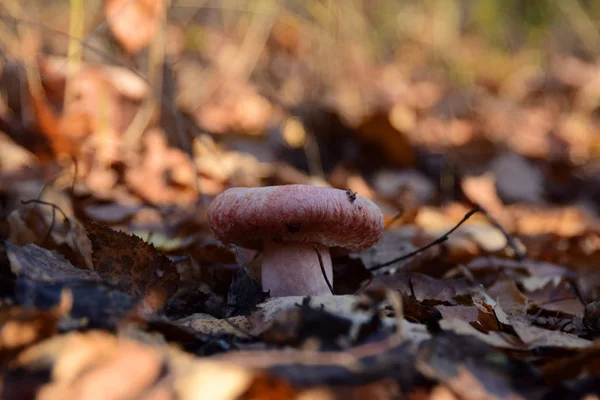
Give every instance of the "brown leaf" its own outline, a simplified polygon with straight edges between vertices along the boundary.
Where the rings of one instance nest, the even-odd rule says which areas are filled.
[[[592,345],[591,341],[580,338],[575,335],[557,330],[548,330],[534,325],[526,318],[528,307],[531,301],[524,295],[520,291],[516,285],[512,280],[505,279],[497,282],[487,291],[490,297],[489,301],[496,301],[498,304],[491,304],[498,317],[501,322],[511,325],[514,330],[527,348],[531,348],[547,346],[551,346],[567,348],[584,348]],[[504,317],[499,313],[505,313]]]
[[[39,400],[55,399],[70,400],[114,400],[128,398],[139,398],[155,400],[194,399],[214,399],[231,400],[243,398],[253,399],[292,398],[293,390],[289,384],[282,380],[245,367],[207,359],[197,359],[176,349],[161,345],[152,346],[123,337],[117,337],[101,331],[92,331],[85,333],[72,333],[50,339],[29,348],[20,354],[13,365],[18,369],[19,379],[11,379],[10,375],[5,376],[0,392],[5,398],[8,393],[18,394],[19,384],[31,387]],[[7,398],[23,398],[15,395]]]
[[[533,277],[546,277],[569,276],[570,272],[567,268],[543,261],[529,259],[527,260],[519,261],[496,257],[480,257],[475,259],[466,266],[472,272],[482,273],[488,270],[494,270],[501,271],[506,274],[511,274],[511,271],[526,273]]]
[[[164,16],[168,1],[158,0],[105,0],[104,5],[104,13],[113,34],[126,51],[131,54],[137,53],[151,42]]]
[[[406,135],[401,132],[397,131],[390,121],[387,115],[377,114],[361,122],[357,129],[359,137],[366,142],[378,146],[383,155],[391,162],[395,165],[405,167],[413,166],[415,162],[415,150]]]
[[[91,247],[83,226],[75,217],[69,217],[65,219],[63,215],[51,206],[47,204],[32,204],[13,211],[7,218],[11,233],[9,239],[13,244],[22,245],[30,243],[39,245],[59,252],[70,260],[76,265],[86,268],[91,268]]]
[[[10,262],[10,266],[12,271],[15,275],[37,281],[56,282],[69,278],[89,279],[94,280],[99,279],[98,274],[94,271],[80,269],[73,267],[69,261],[54,251],[50,251],[33,244],[29,244],[22,247],[16,246],[9,242],[5,242],[7,256]]]
[[[72,349],[73,354],[79,354],[79,362],[73,362],[63,361],[62,368],[57,370],[59,374],[56,380],[44,386],[40,391],[37,398],[41,400],[62,398],[63,399],[114,399],[135,397],[139,393],[152,384],[160,377],[162,364],[161,355],[150,347],[128,341],[118,341],[117,345],[105,348],[89,343],[80,343],[85,345]],[[75,379],[68,379],[75,377],[77,372],[82,372],[87,369],[86,373],[81,374]],[[127,379],[122,379],[123,374],[127,375]]]
[[[224,189],[223,183],[227,182],[233,186],[258,186],[262,177],[267,176],[272,173],[273,168],[268,164],[260,162],[252,154],[234,151],[223,151],[213,140],[210,136],[207,135],[194,138],[193,147],[194,161],[200,174],[211,179],[205,186],[201,187],[201,191],[206,194],[208,193],[216,195]]]
[[[407,208],[405,204],[406,199],[412,199],[415,204],[423,204],[431,202],[435,198],[436,188],[429,178],[421,172],[415,169],[384,169],[376,173],[373,179],[373,184],[376,191],[377,195],[389,201],[393,201],[400,202],[403,207]],[[405,219],[404,214],[401,218]]]
[[[472,325],[481,330],[487,333],[491,331],[501,331],[501,327],[500,322],[496,315],[494,308],[490,305],[484,302],[476,302],[478,314],[477,319],[473,321]]]
[[[573,334],[558,331],[543,329],[528,322],[511,319],[511,325],[515,331],[527,346],[527,348],[544,347],[556,347],[566,349],[581,349],[593,345],[592,341],[580,338]]]
[[[584,306],[577,296],[571,285],[564,280],[560,278],[546,281],[543,286],[535,290],[525,292],[526,297],[542,309],[550,311],[557,311],[572,316],[576,315],[582,317],[584,313]]]
[[[556,382],[562,380],[575,378],[582,373],[596,377],[600,376],[600,344],[597,342],[592,346],[581,350],[573,356],[569,357],[564,357],[553,360],[540,367],[545,379],[548,383]]]
[[[16,307],[5,308],[0,311],[0,367],[4,367],[5,363],[10,360],[26,347],[41,341],[54,335],[57,333],[57,325],[60,318],[69,312],[72,303],[72,296],[63,292],[60,303],[55,308],[48,310],[42,310]]]
[[[502,332],[492,331],[486,334],[480,330],[475,328],[471,323],[458,319],[441,319],[440,324],[442,330],[455,333],[462,336],[473,336],[484,342],[497,348],[516,349],[522,349],[526,348],[521,340],[517,337]]]
[[[252,328],[249,318],[245,316],[239,316],[223,319],[219,319],[207,314],[197,313],[178,320],[177,319],[176,323],[189,328],[196,332],[206,334],[231,334],[243,337],[249,337],[248,333]]]
[[[409,253],[417,249],[411,242],[415,235],[414,229],[405,227],[400,227],[392,230],[385,230],[379,241],[373,246],[354,256],[360,258],[367,268],[394,259],[399,256]],[[420,262],[416,259],[412,258],[393,265],[392,268],[399,268]]]
[[[118,232],[94,223],[86,223],[86,230],[92,243],[93,253],[92,257],[95,271],[104,279],[116,285],[126,292],[134,296],[145,296],[156,291],[166,299],[172,295],[177,289],[179,277],[174,264],[165,256],[157,252],[153,246],[146,243],[139,238],[122,232]]]
[[[2,132],[0,130],[0,171],[7,172],[15,172],[24,168],[35,164],[36,162],[35,156],[24,148],[16,144],[12,139]]]
[[[411,295],[409,284],[409,276],[413,289],[416,300],[423,301],[435,304],[447,303],[454,304],[456,296],[462,295],[470,293],[473,289],[470,288],[468,283],[461,279],[451,280],[447,280],[437,279],[430,276],[419,273],[403,274],[397,273],[393,275],[384,275],[376,276],[370,286],[374,288],[381,287],[400,291],[404,295]]]
[[[155,129],[145,133],[143,140],[145,150],[142,159],[136,165],[128,161],[129,167],[126,172],[125,177],[128,186],[144,199],[155,204],[168,204],[172,203],[191,204],[197,197],[195,182],[196,173],[192,162],[181,150],[168,147],[167,139],[162,131]]]
[[[69,154],[71,155],[76,153],[76,147],[74,142],[68,137],[61,132],[59,118],[55,113],[45,96],[39,92],[29,92],[28,100],[32,105],[33,112],[37,123],[38,132],[43,139],[48,142],[52,151],[53,155],[62,154]],[[43,154],[36,152],[42,159],[47,157]]]
[[[296,395],[296,390],[287,382],[265,374],[257,374],[249,386],[236,400],[294,400],[299,398]]]
[[[301,393],[297,400],[336,400],[340,399],[349,400],[359,400],[363,399],[378,400],[389,400],[401,398],[400,386],[398,382],[392,379],[382,379],[377,381],[360,385],[351,385],[344,386],[340,385],[336,385],[332,387],[325,387],[311,388]]]
[[[39,58],[39,67],[41,78],[50,83],[40,90],[32,90],[29,96],[32,107],[37,129],[37,134],[41,136],[49,143],[54,155],[62,154],[79,155],[83,140],[92,134],[101,133],[105,140],[103,144],[107,146],[109,142],[114,142],[123,120],[123,111],[118,90],[108,74],[100,67],[87,66],[76,71],[69,79],[69,87],[73,96],[65,98],[66,75],[60,70],[65,63],[47,58]]]
[[[135,215],[135,213],[141,209],[141,205],[130,205],[118,203],[109,203],[107,204],[91,204],[85,207],[84,211],[87,217],[97,222],[111,224],[120,223],[129,219]]]
[[[478,311],[477,307],[473,306],[464,306],[458,305],[454,306],[436,305],[435,307],[441,312],[442,318],[447,319],[457,319],[468,322],[477,321],[478,319]]]
[[[508,360],[505,355],[486,344],[469,336],[463,336],[447,333],[442,333],[422,344],[419,350],[416,365],[419,371],[429,378],[439,380],[449,387],[462,398],[469,400],[491,399],[525,399],[522,395],[515,391]]]
[[[489,172],[480,176],[465,177],[461,182],[461,186],[463,191],[469,200],[474,203],[484,207],[495,216],[501,216],[504,208],[504,206],[497,193],[495,187],[496,183],[496,179],[493,173]]]

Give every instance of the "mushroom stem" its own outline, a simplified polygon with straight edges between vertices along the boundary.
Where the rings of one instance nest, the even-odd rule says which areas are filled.
[[[271,241],[265,241],[262,265],[262,283],[264,291],[270,291],[271,297],[290,296],[307,296],[330,295],[331,293],[323,275],[317,255],[313,248],[314,243],[288,242],[275,243]],[[316,245],[321,256],[326,275],[330,283],[333,284],[332,264],[329,249],[322,245]]]

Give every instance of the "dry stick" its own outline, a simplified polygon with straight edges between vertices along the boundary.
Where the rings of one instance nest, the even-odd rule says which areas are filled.
[[[409,275],[408,277],[407,275],[407,280],[409,287],[409,288],[412,298],[416,299],[416,296],[414,290],[414,286],[412,281],[412,277]]]
[[[31,199],[29,200],[22,200],[21,203],[23,205],[27,205],[33,203],[45,205],[52,207],[52,208],[57,210],[62,214],[70,228],[70,223],[69,219],[64,211],[58,206],[52,203],[48,202],[38,199]]]
[[[374,271],[382,268],[396,263],[412,257],[417,255],[421,253],[429,248],[442,243],[448,240],[450,235],[472,216],[474,214],[482,210],[479,206],[478,206],[468,212],[455,226],[443,235],[426,245],[409,253],[384,263],[378,264],[367,269],[370,271]]]
[[[44,245],[48,239],[51,233],[54,228],[54,226],[56,218],[55,208],[53,206],[52,211],[52,219],[47,232],[42,242],[42,245]],[[38,203],[42,203],[41,199],[45,191],[54,181],[45,183],[39,193],[37,198],[35,202]],[[64,212],[63,213],[64,218],[65,216],[65,220],[67,220],[67,218]],[[21,202],[23,203],[21,204],[27,204],[25,203]]]
[[[512,235],[507,232],[497,219],[496,219],[481,205],[477,204],[477,205],[482,213],[494,227],[500,231],[504,236],[507,242],[507,245],[513,250],[518,261],[522,261],[528,258],[525,248],[525,253],[520,249]]]
[[[45,236],[42,242],[42,246],[44,246],[49,238],[51,234],[52,230],[53,231],[56,220],[56,210],[53,206],[52,211],[52,219]]]
[[[22,201],[21,202],[22,205],[27,205],[31,203],[35,203],[40,204],[51,206],[53,211],[51,223],[49,227],[49,230],[45,236],[43,243],[45,242],[49,235],[52,230],[53,230],[55,222],[55,210],[58,210],[63,216],[68,226],[70,233],[71,231],[71,225],[69,220],[65,212],[58,206],[54,204],[37,199],[30,199],[32,200]]]
[[[329,288],[332,295],[335,295],[333,288],[327,277],[324,266],[323,262],[322,257],[317,247],[318,246],[313,245],[313,248],[317,254],[318,260],[320,265],[321,271],[328,287]]]

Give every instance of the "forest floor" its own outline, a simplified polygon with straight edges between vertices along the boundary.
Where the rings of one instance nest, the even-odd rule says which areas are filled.
[[[480,32],[500,29],[472,10],[472,21],[459,13],[459,1],[379,2],[371,9],[360,2],[312,2],[242,1],[221,7],[172,1],[112,0],[59,5],[32,1],[30,10],[16,0],[0,3],[0,399],[550,399],[597,399],[600,392],[600,190],[600,37],[592,9],[561,3],[548,24],[513,26],[517,45],[501,47]],[[254,187],[301,184],[349,190],[374,201],[384,213],[385,231],[377,244],[361,253],[332,253],[335,296],[271,297],[261,289],[260,252],[218,242],[208,225],[207,208],[215,197],[232,186]]]

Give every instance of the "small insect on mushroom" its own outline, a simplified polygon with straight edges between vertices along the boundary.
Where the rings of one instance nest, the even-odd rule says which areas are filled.
[[[351,203],[355,203],[353,202],[355,201],[357,196],[357,192],[353,192],[351,189],[347,189],[346,192],[347,195]]]

